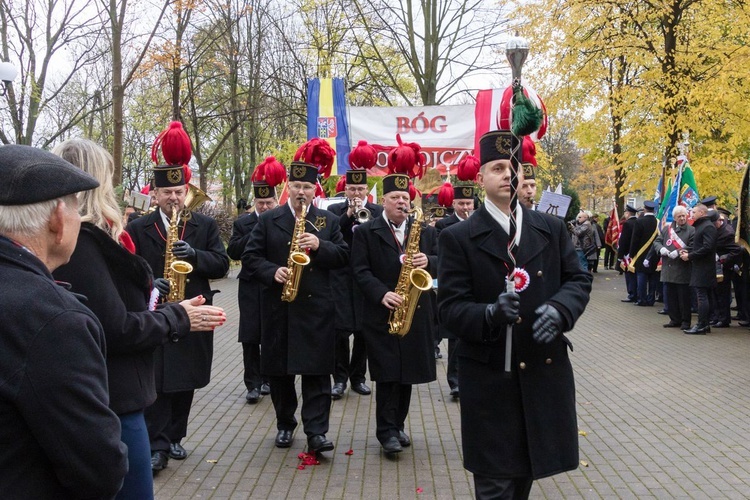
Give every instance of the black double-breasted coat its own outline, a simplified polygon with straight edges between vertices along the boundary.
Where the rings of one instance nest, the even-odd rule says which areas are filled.
[[[634,256],[629,254],[631,246],[633,231],[637,219],[635,215],[633,215],[626,220],[621,226],[621,232],[618,241],[617,260],[623,260],[627,254],[631,259]]]
[[[436,372],[434,356],[434,331],[435,325],[433,303],[428,295],[432,291],[426,291],[421,294],[409,332],[403,337],[389,334],[388,329],[389,310],[380,302],[387,291],[395,291],[402,265],[400,259],[401,252],[389,225],[381,215],[360,226],[354,233],[351,255],[352,270],[355,280],[365,297],[363,311],[363,330],[367,348],[369,368],[371,379],[377,382],[398,382],[404,384],[419,384],[436,380]],[[437,241],[435,228],[427,225],[422,228],[419,249],[430,260],[426,270],[435,276],[437,268]],[[404,248],[407,244],[410,229],[404,239]]]
[[[238,305],[240,316],[238,335],[238,342],[261,344],[261,298],[264,288],[258,280],[253,279],[247,266],[243,265],[238,276],[239,281],[238,292]],[[252,230],[258,222],[258,216],[256,212],[241,215],[233,224],[233,232],[227,247],[228,256],[235,260],[240,260],[249,241]]]
[[[693,225],[695,229],[692,248],[688,252],[688,258],[692,265],[690,282],[690,286],[697,287],[705,287],[712,288],[716,286],[716,247],[717,229],[707,215],[695,221]]]
[[[336,314],[334,325],[336,329],[348,332],[358,332],[362,330],[362,318],[363,297],[359,289],[354,283],[350,265],[345,267],[333,273],[332,280]],[[339,217],[339,223],[344,240],[351,250],[353,233],[360,225],[354,218],[347,215],[348,201],[328,206],[328,210]],[[381,206],[369,202],[364,205],[371,212],[371,218],[380,217],[383,210]]]
[[[504,291],[507,272],[514,267],[507,254],[508,235],[483,206],[464,223],[457,224],[441,232],[439,244],[438,300],[440,321],[458,336],[459,384],[461,391],[461,424],[465,467],[473,473],[498,478],[525,477],[540,478],[576,468],[578,464],[578,432],[576,418],[574,377],[567,350],[567,339],[561,335],[548,344],[538,344],[532,338],[532,326],[537,317],[535,310],[542,304],[550,304],[560,312],[564,322],[563,331],[571,330],[588,302],[593,276],[581,268],[567,228],[558,218],[524,209],[520,243],[515,253],[516,265],[526,271],[530,278],[528,288],[520,292],[520,323],[514,325],[512,336],[512,368],[510,376],[505,375],[505,328],[489,334],[484,311]]]
[[[437,235],[439,239],[440,232],[444,229],[460,222],[461,222],[455,213],[450,215],[439,220],[435,223],[435,227]],[[438,337],[446,339],[455,339],[458,338],[443,325],[438,322]],[[437,306],[436,308],[436,315],[437,313]],[[438,284],[439,287],[439,281]]]
[[[658,235],[657,229],[658,221],[652,213],[651,215],[644,215],[639,218],[635,219],[630,245],[629,255],[631,259],[635,259],[634,266],[636,272],[643,273],[652,273],[656,268],[655,262],[648,267],[643,266],[652,244],[655,238],[654,234]],[[646,247],[639,255],[638,252],[644,247]]]
[[[169,392],[188,391],[206,386],[210,380],[213,350],[213,331],[207,332],[194,332],[177,342],[173,342],[157,347],[154,354],[156,387],[158,392]],[[178,236],[196,250],[196,257],[186,260],[193,265],[193,270],[187,277],[185,298],[191,298],[202,294],[206,299],[206,304],[212,304],[213,292],[210,285],[209,279],[219,279],[225,276],[229,268],[229,259],[219,235],[218,227],[214,219],[193,211],[191,218],[178,224]],[[151,267],[156,278],[163,277],[167,233],[162,221],[161,212],[157,210],[131,222],[126,229],[135,244],[137,254],[143,257]]]
[[[327,211],[310,206],[306,218],[306,231],[318,237],[320,244],[318,250],[310,252],[310,263],[303,269],[296,299],[290,303],[281,300],[283,285],[275,281],[274,276],[279,267],[287,267],[288,256],[295,224],[295,218],[288,203],[261,214],[242,257],[243,266],[247,267],[252,277],[266,287],[261,302],[261,373],[271,376],[282,376],[290,374],[309,375],[323,375],[333,373],[335,332],[333,325],[334,306],[332,298],[331,273],[348,264],[348,248],[342,237],[337,216]]]

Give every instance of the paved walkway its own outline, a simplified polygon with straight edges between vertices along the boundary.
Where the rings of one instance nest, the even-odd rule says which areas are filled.
[[[576,377],[582,467],[575,471],[536,482],[532,490],[531,498],[721,498],[750,499],[750,330],[736,326],[718,330],[706,336],[687,336],[678,330],[661,328],[666,318],[656,314],[657,308],[639,307],[619,302],[625,296],[623,279],[616,272],[604,270],[596,274],[590,305],[570,337],[576,347],[572,357]],[[187,439],[183,443],[190,453],[185,462],[173,461],[156,477],[156,498],[270,499],[473,499],[472,478],[461,465],[459,404],[450,399],[445,378],[446,358],[438,361],[438,381],[415,387],[406,429],[414,444],[395,459],[385,458],[375,437],[375,399],[348,391],[342,400],[333,402],[329,436],[337,447],[316,465],[300,470],[298,456],[306,442],[300,425],[293,446],[286,450],[274,448],[275,422],[270,396],[253,405],[245,405],[240,344],[236,342],[237,321],[236,279],[217,280],[217,304],[226,308],[229,320],[216,334],[213,374],[210,385],[196,393]]]

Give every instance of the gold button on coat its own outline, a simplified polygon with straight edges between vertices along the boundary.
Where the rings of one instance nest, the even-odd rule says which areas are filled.
[[[523,370],[524,368],[525,370],[526,366],[525,362],[520,362],[519,364],[519,368]]]
[[[544,274],[542,272],[540,269],[537,273],[537,276],[540,277]]]

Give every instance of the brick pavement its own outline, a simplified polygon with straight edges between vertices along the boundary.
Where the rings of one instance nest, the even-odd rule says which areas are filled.
[[[590,305],[570,337],[576,347],[572,357],[576,377],[581,459],[585,464],[577,470],[535,482],[530,498],[721,498],[744,499],[750,497],[750,330],[736,326],[703,336],[687,336],[678,330],[661,328],[666,318],[656,314],[657,309],[623,304],[624,280],[614,271],[601,270],[596,276]],[[240,344],[236,343],[237,312],[235,279],[216,280],[214,286],[222,290],[215,302],[227,310],[229,322],[217,331],[211,385],[197,392],[185,445],[190,454],[184,462],[174,461],[155,478],[156,498],[309,499],[473,499],[472,477],[461,466],[459,406],[449,398],[445,376],[446,358],[438,361],[438,381],[415,387],[407,428],[414,444],[393,460],[382,455],[374,433],[374,398],[347,391],[343,399],[333,402],[329,435],[337,447],[317,465],[299,471],[297,455],[305,448],[305,439],[300,424],[292,447],[286,450],[274,448],[275,420],[270,397],[266,396],[256,405],[245,405]]]

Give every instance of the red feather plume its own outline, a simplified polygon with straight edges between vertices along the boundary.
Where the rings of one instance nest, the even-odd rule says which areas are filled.
[[[335,186],[336,193],[342,192],[345,190],[346,186],[346,177],[345,175],[340,177],[341,178],[337,181],[336,188]]]
[[[409,191],[410,201],[414,201],[418,196],[421,197],[421,192],[417,189],[412,181],[409,181]]]
[[[167,128],[158,135],[152,146],[151,157],[155,163],[159,163],[159,153],[160,149],[165,162],[169,165],[187,165],[191,159],[192,153],[192,148],[190,138],[183,128],[181,122],[177,121],[172,121]]]
[[[453,187],[449,182],[445,182],[440,188],[438,192],[438,202],[441,206],[445,207],[449,207],[452,205],[454,198],[454,191]]]
[[[349,163],[352,169],[369,169],[375,166],[377,161],[377,153],[375,148],[367,143],[365,140],[360,140],[355,148],[349,153]]]
[[[303,161],[318,167],[318,173],[325,178],[329,178],[336,153],[326,140],[319,138],[313,138],[302,145],[297,151],[294,156],[294,161]]]
[[[524,136],[522,146],[522,162],[531,164],[535,167],[537,167],[536,154],[536,147],[534,142],[531,136]]]
[[[325,192],[320,182],[317,182],[316,185],[315,197],[325,198],[326,197]]]
[[[461,181],[467,181],[474,182],[479,171],[481,166],[480,161],[475,155],[466,155],[459,163],[457,167],[457,178]]]
[[[425,167],[420,145],[416,143],[404,143],[399,134],[396,135],[398,145],[389,152],[389,169],[391,173],[400,173],[408,175],[411,179],[417,177],[421,179],[424,173]]]
[[[287,180],[287,175],[285,167],[273,156],[268,156],[262,163],[257,166],[251,177],[252,182],[262,181],[266,182],[269,186],[274,187]]]

